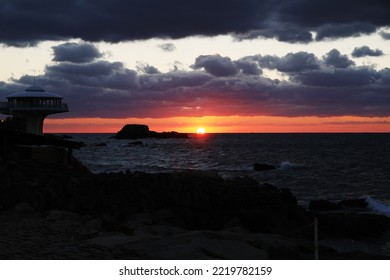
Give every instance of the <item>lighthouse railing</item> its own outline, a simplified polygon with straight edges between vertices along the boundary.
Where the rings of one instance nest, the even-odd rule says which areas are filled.
[[[5,102],[0,102],[6,104],[0,104],[0,110],[10,110],[8,109],[15,110],[26,110],[43,109],[62,110],[69,111],[68,105],[64,103],[54,104],[49,103],[45,104],[45,103],[40,104],[38,103],[24,102],[10,103],[12,104]]]
[[[8,107],[8,102],[0,102],[0,108],[4,109],[2,108],[8,108],[9,106]]]
[[[0,102],[0,112],[4,112],[9,111],[9,106],[8,102]]]

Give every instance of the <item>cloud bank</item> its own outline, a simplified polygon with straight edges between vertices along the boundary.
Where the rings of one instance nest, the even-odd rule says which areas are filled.
[[[173,70],[162,74],[154,65],[141,64],[135,69],[130,69],[120,62],[109,62],[101,58],[101,54],[94,45],[83,43],[73,44],[54,46],[54,62],[46,67],[43,75],[36,77],[37,82],[47,90],[61,94],[72,110],[66,117],[104,117],[113,118],[146,117],[200,116],[207,115],[224,116],[228,115],[257,116],[261,115],[294,117],[299,116],[390,116],[390,67],[378,70],[368,66],[357,66],[347,55],[334,48],[320,58],[309,52],[289,53],[282,57],[259,54],[240,58],[235,60],[227,56],[213,55],[201,55],[196,58],[190,70]],[[33,77],[26,75],[18,79],[0,85],[0,95],[4,96],[15,91],[22,90],[33,83]],[[266,69],[279,72],[283,79],[271,79],[263,74]]]
[[[102,53],[98,49],[97,47],[92,44],[88,43],[83,43],[79,44],[75,43],[66,43],[53,47],[54,56],[53,61],[62,62],[84,63],[91,62],[102,57]]]
[[[383,51],[378,49],[374,50],[371,49],[367,46],[361,46],[363,47],[358,47],[353,49],[352,56],[355,57],[373,56],[380,56],[384,55]]]
[[[234,34],[240,39],[260,37],[273,38],[288,42],[309,42],[315,40],[353,36],[375,32],[378,28],[390,25],[390,2],[378,0],[348,0],[344,1],[328,0],[231,0],[228,5],[225,0],[202,0],[192,1],[170,0],[163,1],[159,0],[126,1],[118,0],[50,0],[5,0],[0,2],[0,43],[21,47],[35,45],[44,40],[65,40],[73,38],[79,38],[85,41],[95,42],[104,41],[113,43],[121,41],[138,40],[153,38],[181,38],[198,35],[209,36],[224,34]],[[388,33],[382,33],[383,38],[388,38]],[[311,32],[317,32],[314,39]]]
[[[50,0],[0,0],[0,44],[22,48],[34,46],[45,40],[62,41],[78,38],[80,43],[62,43],[52,48],[53,60],[36,80],[47,90],[60,93],[72,110],[66,117],[107,117],[112,118],[145,117],[200,116],[206,115],[223,116],[231,115],[252,116],[260,115],[293,117],[298,116],[390,116],[390,68],[376,69],[370,66],[356,66],[361,57],[386,55],[383,51],[365,46],[356,47],[350,54],[344,54],[334,47],[321,57],[307,51],[292,52],[281,56],[262,54],[260,45],[258,54],[233,58],[225,55],[200,54],[193,61],[190,70],[176,69],[162,73],[155,65],[139,62],[135,69],[131,69],[121,62],[107,61],[95,43],[104,41],[110,43],[155,38],[174,39],[192,36],[211,36],[230,34],[237,40],[248,40],[256,38],[274,38],[282,42],[305,44],[315,41],[329,41],[334,39],[359,36],[376,32],[385,40],[389,40],[390,2],[378,0],[317,0],[231,0],[228,5],[224,0],[202,0],[192,1],[170,0],[136,0],[132,1],[114,0]],[[32,84],[34,77],[26,75],[6,83],[0,81],[0,95],[5,96],[9,93],[24,89]],[[172,53],[179,52],[174,43],[167,43],[156,46],[163,51]],[[275,78],[265,75],[271,72],[276,73]]]

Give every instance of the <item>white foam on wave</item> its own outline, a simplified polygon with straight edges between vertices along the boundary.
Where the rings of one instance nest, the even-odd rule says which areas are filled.
[[[384,216],[390,217],[390,205],[387,205],[380,201],[376,200],[369,196],[366,196],[365,199],[368,205],[368,209],[369,208],[373,211],[379,214],[386,215]]]
[[[279,169],[284,171],[287,170],[293,169],[295,168],[299,168],[305,166],[302,164],[292,163],[288,161],[284,161],[280,164],[280,168]]]

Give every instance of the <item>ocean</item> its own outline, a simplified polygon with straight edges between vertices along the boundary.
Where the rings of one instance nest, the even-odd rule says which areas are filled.
[[[324,199],[336,202],[345,199],[366,198],[372,210],[390,216],[390,133],[296,133],[267,134],[263,133],[243,134],[236,133],[222,134],[189,134],[189,139],[141,139],[143,145],[128,145],[135,140],[118,140],[111,138],[114,134],[71,134],[72,140],[84,142],[87,146],[73,152],[75,156],[80,160],[94,173],[128,171],[161,172],[175,172],[186,170],[212,171],[225,178],[240,176],[249,176],[261,183],[268,183],[280,188],[290,188],[302,206],[307,207],[310,200]],[[276,170],[262,171],[253,171],[253,163],[262,163],[275,166]]]

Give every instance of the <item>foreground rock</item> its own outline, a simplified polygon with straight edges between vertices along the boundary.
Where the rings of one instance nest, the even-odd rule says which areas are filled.
[[[0,213],[0,233],[2,240],[0,247],[0,259],[172,259],[303,259],[312,258],[307,242],[303,241],[298,244],[294,239],[275,234],[253,233],[240,227],[232,227],[217,231],[207,230],[186,230],[157,218],[153,215],[147,215],[150,221],[145,221],[145,215],[138,215],[122,225],[132,229],[131,233],[109,230],[101,227],[101,218],[97,218],[72,212],[55,210],[42,212],[21,213],[14,209]]]
[[[55,209],[71,211],[86,215],[100,215],[109,214],[121,220],[132,218],[136,213],[154,213],[162,209],[169,210],[172,214],[169,221],[187,229],[208,229],[212,230],[221,229],[226,225],[233,222],[241,225],[246,229],[256,232],[279,233],[287,232],[308,224],[309,218],[305,210],[298,206],[295,198],[288,189],[279,189],[270,185],[260,185],[255,181],[249,178],[238,178],[230,180],[224,180],[217,176],[194,172],[149,174],[143,173],[134,173],[88,174],[78,173],[70,168],[57,167],[49,165],[21,162],[4,165],[1,171],[4,182],[1,186],[0,204],[2,209],[9,209],[22,202],[28,203],[31,207],[40,212]]]
[[[319,219],[321,223],[321,231],[324,235],[339,238],[351,238],[355,239],[368,238],[376,238],[385,235],[390,229],[390,219],[385,216],[381,215],[368,214],[342,213],[324,213],[319,215]]]
[[[194,172],[149,174],[141,173],[130,173],[90,174],[79,168],[28,161],[0,162],[0,235],[2,239],[0,246],[0,258],[7,259],[309,259],[313,258],[312,216],[298,205],[295,198],[288,189],[279,189],[268,184],[261,185],[249,178],[240,178],[225,180],[215,175]],[[332,217],[320,217],[320,224],[324,226],[320,234],[327,238],[335,234],[332,228]],[[321,246],[320,255],[324,258],[352,258],[356,256],[338,252]],[[336,226],[349,223],[356,230],[370,230],[359,228],[362,220],[351,220],[337,216]],[[364,236],[379,238],[386,233],[386,227]],[[355,254],[367,258],[383,258],[383,255]],[[337,234],[337,238],[350,237],[342,232]],[[389,222],[382,218],[378,218],[377,224]]]
[[[367,210],[368,204],[365,198],[359,198],[357,199],[346,199],[336,203],[337,202],[333,202],[326,200],[314,200],[310,201],[309,205],[309,209],[311,210],[318,211],[322,211],[343,210],[350,211],[354,210],[356,211],[363,210]]]
[[[188,135],[184,133],[179,133],[174,131],[168,132],[163,132],[159,133],[154,131],[150,131],[148,126],[147,125],[137,124],[126,124],[114,137],[114,138],[119,139],[132,139],[153,138],[188,138]]]
[[[390,230],[390,219],[383,215],[378,215],[370,213],[367,201],[363,198],[359,198],[357,199],[347,199],[337,202],[333,202],[326,200],[312,200],[309,204],[309,209],[315,213],[321,223],[321,232],[325,237],[329,236],[333,238],[351,238],[355,239],[374,238],[386,235]]]
[[[254,163],[253,168],[256,171],[262,171],[275,170],[276,168],[275,166],[267,164],[259,163]]]

